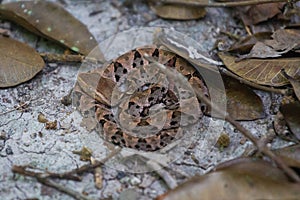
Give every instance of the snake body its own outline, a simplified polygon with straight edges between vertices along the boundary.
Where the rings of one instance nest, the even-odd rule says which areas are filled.
[[[185,87],[176,85],[176,81],[152,65],[144,56],[145,54],[149,55],[161,64],[174,69],[185,77],[192,88],[199,90],[208,96],[208,92],[204,82],[200,75],[191,64],[181,57],[173,53],[154,46],[146,46],[132,50],[120,56],[103,67],[97,69],[90,72],[79,74],[75,91],[77,98],[77,106],[79,110],[83,115],[93,117],[96,119],[98,127],[102,129],[102,135],[104,139],[116,145],[146,151],[154,151],[162,148],[181,137],[184,134],[183,127],[193,124],[202,117],[202,108],[200,103],[193,93]]]

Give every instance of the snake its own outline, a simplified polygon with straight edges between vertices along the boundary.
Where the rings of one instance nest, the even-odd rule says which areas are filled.
[[[92,117],[96,123],[96,128],[104,139],[118,146],[130,148],[142,151],[156,151],[181,138],[184,134],[184,127],[194,124],[201,118],[206,107],[195,95],[194,90],[198,90],[208,97],[210,96],[206,85],[201,75],[187,60],[176,54],[161,47],[150,45],[136,48],[125,53],[105,64],[96,68],[91,71],[79,73],[74,89],[75,102],[75,106],[84,117]],[[186,85],[179,85],[175,78],[167,74],[146,58],[146,55],[150,57],[175,73],[180,74],[186,82]]]

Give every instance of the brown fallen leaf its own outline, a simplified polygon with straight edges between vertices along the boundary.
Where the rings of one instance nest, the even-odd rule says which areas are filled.
[[[300,198],[300,184],[289,183],[283,172],[264,161],[248,159],[238,159],[229,162],[222,166],[214,172],[201,176],[197,176],[186,182],[174,189],[158,197],[157,200],[203,200],[220,199],[224,200],[241,199],[245,200],[262,199],[279,199],[283,200],[298,199]]]
[[[300,168],[300,146],[298,143],[297,145],[293,145],[283,148],[274,150],[275,154],[276,154],[281,157],[281,158],[287,165],[291,167]]]
[[[7,38],[3,37],[0,37],[0,61],[1,59],[0,66],[0,88],[14,86],[27,81],[31,79],[39,72],[44,68],[45,64],[43,60],[37,52],[32,48],[25,44],[12,39]]]
[[[262,41],[257,41],[249,53],[245,55],[240,56],[239,60],[247,58],[265,58],[278,57],[283,56],[281,55],[287,53],[290,51],[299,49],[300,45],[300,30],[292,29],[279,29],[272,34],[272,39],[270,39]]]
[[[258,95],[245,85],[234,79],[227,76],[223,76],[224,83],[226,92],[227,102],[227,112],[236,120],[253,120],[263,118],[265,117],[264,107],[262,101]]]
[[[97,46],[98,44],[94,37],[88,30],[86,26],[74,17],[61,6],[55,3],[46,1],[20,1],[16,2],[13,2],[0,5],[0,18],[10,20],[22,26],[32,32],[48,39],[53,40],[64,46],[65,46],[76,52],[87,55],[93,50],[95,57],[100,60],[103,60],[103,56],[99,48]],[[94,49],[96,47],[98,48]]]
[[[284,70],[281,71],[285,77],[289,80],[294,90],[294,92],[296,96],[298,99],[299,101],[300,99],[300,76],[296,78],[294,78],[290,76],[287,74],[286,73]]]
[[[220,101],[215,98],[226,98],[226,109],[230,116],[237,120],[253,120],[260,119],[265,117],[264,107],[262,101],[259,96],[248,87],[237,80],[233,78],[229,77],[225,75],[222,75],[223,82],[225,89],[225,93],[226,97],[222,95],[223,91],[221,91],[220,97],[216,96],[214,98],[215,103]],[[208,108],[205,113],[206,114],[213,117],[222,118],[217,113],[211,114],[211,108]],[[218,91],[214,91],[217,93]]]
[[[300,73],[300,57],[290,58],[263,59],[249,59],[243,60],[239,62],[236,62],[236,57],[220,52],[218,55],[221,59],[226,67],[236,74],[245,79],[256,83],[257,84],[273,86],[277,87],[278,86],[282,86],[290,83],[289,82],[280,71],[284,69],[287,74],[292,77],[297,77]]]
[[[232,53],[236,53],[243,54],[249,53],[253,46],[259,41],[261,41],[261,42],[268,39],[271,39],[272,32],[259,32],[252,35],[247,36],[236,43],[232,45],[228,51]]]
[[[294,29],[278,29],[280,30],[276,30],[272,35],[273,40],[265,40],[264,43],[269,46],[273,48],[275,50],[284,50],[299,49],[300,47],[300,30]]]
[[[295,101],[290,103],[281,105],[280,107],[280,111],[283,115],[286,122],[288,126],[297,139],[300,140],[300,103],[299,101]]]
[[[240,13],[240,15],[245,25],[248,25],[246,26],[257,24],[261,22],[266,21],[271,18],[282,15],[282,10],[285,4],[286,3],[282,3],[278,2],[280,3],[270,3],[262,4],[251,6],[239,7],[238,9]]]
[[[250,52],[249,54],[238,56],[240,57],[236,60],[239,61],[240,61],[244,59],[253,58],[272,58],[279,57],[283,54],[286,53],[292,49],[288,49],[284,51],[278,51],[269,46],[262,42],[258,41],[253,47]]]
[[[151,10],[157,14],[160,17],[167,19],[186,20],[198,19],[203,17],[206,15],[206,11],[204,7],[194,6],[189,5],[171,4],[162,4],[156,1],[150,0],[148,0]]]

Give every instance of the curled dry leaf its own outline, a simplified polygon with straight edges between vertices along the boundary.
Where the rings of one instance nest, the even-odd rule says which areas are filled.
[[[244,55],[240,56],[238,60],[236,61],[239,61],[243,59],[250,58],[272,58],[279,57],[283,54],[291,50],[289,49],[288,49],[284,51],[278,51],[269,46],[262,42],[260,42],[258,41],[253,47],[250,52],[249,54]]]
[[[247,159],[233,160],[232,162],[220,168],[216,171],[202,176],[197,176],[165,194],[158,197],[157,200],[195,200],[202,199],[200,200],[222,199],[226,200],[239,199],[247,200],[258,199],[284,199],[282,200],[296,199],[300,199],[300,184],[289,183],[283,172],[264,161]]]
[[[287,74],[292,77],[298,76],[300,72],[300,57],[292,58],[263,59],[251,59],[243,60],[239,62],[236,62],[236,57],[220,52],[218,55],[221,59],[226,67],[236,74],[245,79],[256,83],[257,84],[273,86],[282,86],[290,83],[289,82],[280,71],[284,69]]]
[[[160,17],[168,19],[184,20],[188,20],[197,19],[204,17],[206,15],[206,11],[205,8],[197,6],[188,5],[172,4],[163,4],[156,2],[158,1],[148,0],[151,9]]]
[[[45,64],[43,60],[40,56],[34,49],[23,43],[8,38],[0,37],[0,58],[1,62],[0,63],[0,88],[14,86],[27,81],[31,79],[39,72],[43,69]]]
[[[85,146],[84,145],[80,151],[73,151],[74,154],[76,154],[80,155],[80,160],[85,161],[90,161],[91,159],[92,153],[93,153],[91,149]]]
[[[93,55],[100,60],[103,59],[102,52],[101,54],[100,49],[94,49],[98,44],[94,37],[88,30],[86,26],[74,17],[62,7],[57,4],[51,2],[45,1],[20,1],[16,2],[13,2],[0,5],[0,18],[10,20],[22,26],[32,32],[48,39],[53,40],[64,46],[65,46],[76,52],[87,55],[93,50]]]
[[[297,101],[290,103],[281,105],[280,110],[280,111],[283,115],[286,122],[288,126],[297,139],[300,140],[300,102],[298,101]]]
[[[300,30],[294,29],[278,29],[280,30],[276,30],[272,35],[273,40],[266,40],[265,43],[266,44],[276,50],[284,50],[299,49],[300,47]]]
[[[279,29],[272,34],[272,39],[266,39],[262,41],[257,41],[248,54],[244,55],[241,56],[239,60],[247,58],[264,58],[279,57],[283,54],[287,53],[292,50],[296,50],[299,49],[300,45],[300,31],[295,29]]]
[[[271,39],[272,32],[260,32],[252,35],[247,36],[239,41],[233,45],[232,46],[228,51],[232,53],[236,53],[243,54],[249,53],[253,46],[259,41],[261,41],[261,42],[268,39]]]

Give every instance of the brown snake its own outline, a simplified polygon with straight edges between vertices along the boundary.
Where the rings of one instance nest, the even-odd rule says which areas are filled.
[[[154,151],[162,148],[179,138],[184,134],[182,127],[196,123],[202,116],[202,106],[191,90],[184,86],[178,86],[176,81],[161,71],[144,58],[145,53],[149,55],[160,63],[168,67],[175,69],[185,77],[192,88],[199,90],[208,96],[208,91],[201,77],[191,64],[178,55],[154,46],[149,46],[135,49],[120,56],[105,66],[86,73],[80,73],[74,91],[76,95],[75,105],[84,116],[94,117],[102,131],[104,139],[116,145],[146,151]]]

